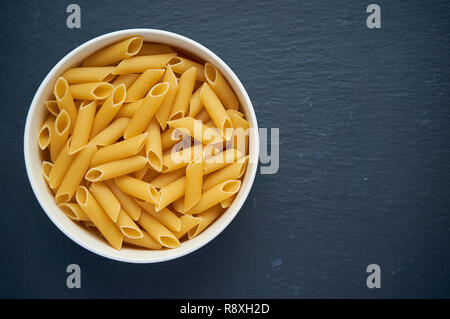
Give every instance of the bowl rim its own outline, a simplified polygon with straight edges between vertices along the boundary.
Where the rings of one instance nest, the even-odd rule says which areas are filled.
[[[184,256],[197,250],[209,243],[223,231],[232,221],[240,211],[248,196],[253,185],[257,171],[259,159],[259,139],[257,118],[252,104],[247,92],[239,79],[229,66],[219,57],[210,50],[201,44],[189,38],[173,32],[156,29],[146,28],[136,28],[114,31],[101,35],[81,44],[66,54],[48,73],[40,84],[30,104],[27,114],[24,132],[23,146],[25,165],[28,179],[34,194],[42,209],[57,228],[64,234],[80,246],[93,253],[112,260],[131,263],[153,263],[166,261],[178,258]],[[122,36],[129,36],[132,35],[139,35],[148,36],[167,37],[179,42],[185,42],[189,45],[196,48],[195,54],[202,53],[220,63],[220,68],[225,71],[224,76],[230,77],[238,89],[247,106],[246,110],[249,115],[249,120],[254,133],[253,142],[249,146],[249,155],[254,157],[254,165],[247,167],[248,182],[245,188],[240,190],[238,194],[242,192],[243,194],[240,201],[233,203],[234,209],[231,213],[227,211],[228,218],[220,226],[216,231],[202,241],[193,246],[176,248],[177,252],[165,255],[159,258],[132,258],[124,256],[120,256],[120,250],[115,254],[93,247],[76,236],[54,217],[49,206],[48,208],[46,202],[39,194],[37,182],[32,173],[30,150],[28,146],[30,138],[36,138],[31,133],[31,127],[32,119],[39,108],[38,101],[43,92],[57,72],[63,65],[75,57],[87,48],[109,38],[116,40]]]

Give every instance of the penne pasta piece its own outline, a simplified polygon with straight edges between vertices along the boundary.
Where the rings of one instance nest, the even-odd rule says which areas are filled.
[[[185,192],[184,196],[185,200],[184,206],[186,211],[190,209],[197,204],[202,196],[203,172],[203,166],[202,161],[197,162],[195,160],[188,164],[186,171]]]
[[[149,91],[157,82],[161,77],[164,73],[164,69],[149,69],[144,71],[127,90],[126,98],[125,102],[133,102],[143,98]]]
[[[148,166],[148,170],[146,172],[140,179],[146,182],[149,182],[154,179],[161,174],[160,173],[160,172],[154,170]],[[135,177],[139,179],[139,177],[137,176]]]
[[[172,206],[175,211],[182,214],[185,214],[185,211],[184,206],[185,200],[183,196],[172,203]]]
[[[50,157],[52,162],[55,162],[57,157],[62,149],[66,143],[68,139],[70,127],[70,118],[66,110],[62,110],[55,119],[54,123],[54,127],[51,133],[50,150]]]
[[[91,163],[91,168],[102,164],[119,160],[135,155],[139,153],[143,147],[146,141],[148,133],[144,133],[127,140],[124,140],[99,149],[94,156]]]
[[[195,118],[200,112],[203,108],[203,105],[201,101],[200,95],[201,87],[200,87],[193,93],[190,99],[189,106],[189,116]]]
[[[191,239],[197,236],[213,222],[222,214],[223,210],[220,206],[221,205],[215,205],[214,207],[210,208],[200,215],[199,218],[201,218],[201,222],[188,231],[188,238]]]
[[[226,150],[210,157],[205,158],[203,167],[204,169],[204,175],[212,173],[239,160],[243,157],[243,153],[235,149],[226,149]]]
[[[94,82],[106,82],[111,74],[112,70],[116,67],[106,66],[108,67],[78,67],[72,68],[66,71],[62,76],[66,79],[69,84],[76,84]]]
[[[167,208],[163,208],[161,211],[157,212],[155,210],[155,205],[148,202],[143,201],[139,200],[136,200],[139,205],[148,213],[172,231],[177,232],[175,231],[180,231],[181,227],[181,223],[179,218],[171,211]]]
[[[75,105],[73,95],[72,97],[71,91],[66,79],[59,77],[55,85],[54,89],[54,93],[58,107],[60,111],[65,110],[69,116],[71,120],[70,132],[72,132],[76,121],[77,113],[77,109]]]
[[[142,230],[139,227],[129,216],[123,209],[120,209],[116,223],[116,225],[119,229],[125,238],[135,239],[139,239],[144,237]]]
[[[196,76],[197,70],[195,67],[191,67],[184,72],[180,77],[179,84],[173,104],[169,118],[171,120],[179,119],[185,116],[186,112],[187,112],[191,96],[193,92]]]
[[[242,117],[242,113],[229,109],[227,111],[235,129],[238,128],[242,128],[243,130],[247,130],[249,127],[249,122]]]
[[[145,149],[145,153],[148,161],[152,168],[157,171],[161,173],[163,164],[162,161],[162,149],[161,142],[160,127],[156,119],[152,119],[149,124],[146,130],[148,132],[148,136],[146,140]]]
[[[49,175],[49,182],[48,180],[49,185],[53,190],[59,187],[68,169],[71,165],[75,155],[70,154],[69,147],[72,137],[68,139],[68,140],[62,149],[59,154]]]
[[[181,150],[176,152],[170,152],[163,156],[163,168],[162,172],[165,173],[179,169],[187,166],[194,158],[198,158],[202,156],[202,144],[197,144],[197,145],[187,148]]]
[[[234,200],[236,196],[237,195],[234,195],[220,202],[220,206],[223,208],[227,208],[230,207]]]
[[[190,136],[196,140],[204,144],[217,143],[222,142],[223,140],[222,136],[219,130],[211,128],[209,128],[200,121],[195,119],[192,117],[185,117],[175,120],[168,121],[167,123],[171,128],[178,129],[186,129]]]
[[[73,154],[79,151],[87,145],[91,131],[96,110],[97,104],[95,100],[86,105],[81,105],[77,116],[69,148],[69,153]]]
[[[111,220],[104,211],[87,188],[83,186],[78,186],[76,193],[76,199],[78,204],[104,237],[110,244],[114,248],[118,250],[122,247],[123,238],[122,234],[118,228]]]
[[[65,175],[59,187],[55,196],[55,199],[58,204],[66,202],[69,202],[75,193],[89,167],[92,158],[97,149],[95,145],[89,145],[78,153],[72,162]]]
[[[124,60],[118,64],[116,68],[112,72],[112,74],[121,74],[138,73],[142,73],[148,69],[160,69],[164,67],[177,53],[169,53],[167,54],[154,55],[138,56],[134,57]]]
[[[136,178],[140,180],[143,180],[143,178],[147,173],[150,168],[149,165],[145,165],[141,170],[134,172],[135,179]]]
[[[100,66],[113,65],[121,60],[130,58],[138,53],[141,49],[143,42],[143,37],[139,36],[135,36],[124,40],[102,49],[96,52],[87,58],[86,59],[83,64],[83,67],[96,66]]]
[[[126,94],[126,90],[125,85],[122,84],[113,88],[106,100],[100,108],[95,116],[94,121],[92,126],[91,137],[93,137],[97,135],[109,125],[116,115],[120,109],[125,100]]]
[[[233,91],[226,80],[224,79],[223,75],[219,72],[215,66],[209,63],[205,63],[204,74],[206,81],[218,97],[226,109],[238,110],[239,106],[239,103],[237,98]]]
[[[55,117],[57,116],[59,112],[59,108],[57,103],[56,100],[49,100],[44,103],[46,107],[50,114],[54,115]]]
[[[50,173],[54,166],[54,164],[48,161],[43,161],[41,167],[42,174],[46,182],[50,187],[49,181],[49,177]]]
[[[199,202],[192,208],[186,211],[186,213],[191,214],[200,214],[217,204],[226,199],[232,196],[238,192],[240,188],[241,182],[240,180],[229,180],[215,186],[203,193],[201,198]]]
[[[85,179],[91,182],[97,182],[106,180],[114,178],[131,173],[137,171],[141,169],[145,166],[147,162],[147,158],[137,155],[131,157],[99,165],[89,169],[86,174]]]
[[[204,108],[194,117],[198,120],[202,121],[205,125],[210,121],[212,121],[209,115],[209,114],[205,108]]]
[[[162,149],[163,151],[168,149],[175,145],[184,139],[185,141],[190,143],[190,137],[187,131],[180,129],[169,128],[169,129],[162,133],[161,135],[161,139]]]
[[[131,244],[131,245],[150,249],[154,250],[158,250],[162,248],[162,246],[146,232],[142,230],[143,236],[142,238],[134,239],[129,238],[125,237],[123,239],[127,244]]]
[[[205,80],[204,71],[204,66],[201,64],[188,59],[182,57],[176,56],[171,59],[169,63],[171,66],[174,72],[178,74],[182,74],[187,70],[193,67],[197,68],[196,69],[196,80],[202,82],[206,81]]]
[[[178,81],[170,65],[167,65],[163,80],[163,82],[169,83],[169,89],[164,100],[161,105],[158,109],[155,114],[156,118],[163,131],[165,129],[167,124],[166,123],[169,118],[172,107],[177,93],[178,87]]]
[[[41,150],[45,150],[50,144],[52,137],[54,129],[54,125],[55,119],[52,115],[48,115],[38,134],[38,144]]]
[[[150,184],[140,180],[127,175],[124,175],[119,177],[115,178],[115,182],[118,187],[125,193],[142,200],[152,203],[157,203],[161,197],[155,187]]]
[[[181,169],[176,170],[166,173],[162,173],[160,174],[150,182],[155,188],[161,188],[166,186],[176,180],[185,175],[185,169],[183,168],[179,168]]]
[[[166,81],[155,85],[149,92],[142,102],[141,106],[139,108],[130,121],[124,132],[124,138],[127,139],[140,134],[144,131],[150,121],[167,94],[169,85]]]
[[[184,215],[179,218],[181,226],[179,231],[175,232],[173,232],[175,236],[179,239],[185,235],[186,234],[193,228],[201,223],[203,219],[201,217],[197,217],[190,215]]]
[[[124,84],[127,90],[135,81],[136,81],[139,76],[139,74],[125,74],[121,75],[118,75],[112,83],[113,86],[116,87],[122,84]]]
[[[129,122],[129,118],[118,118],[89,141],[89,144],[103,146],[107,146],[112,144],[118,140],[122,136],[125,129]]]
[[[101,100],[107,98],[111,93],[114,87],[110,83],[106,82],[92,82],[88,83],[74,84],[69,86],[70,91],[74,99],[85,100]]]
[[[78,221],[90,221],[89,217],[88,217],[77,203],[63,203],[59,205],[59,206],[66,216],[73,220]]]
[[[141,207],[137,204],[133,198],[126,194],[122,192],[118,186],[117,186],[113,180],[108,180],[104,182],[106,185],[111,191],[115,196],[120,203],[121,204],[121,208],[125,210],[134,221],[138,220],[141,214]]]
[[[232,130],[233,126],[228,114],[225,110],[222,104],[219,99],[206,82],[201,88],[200,96],[203,104],[217,128],[219,128],[223,135],[226,140],[230,139],[232,135]]]
[[[243,154],[248,154],[249,138],[249,133],[248,129],[245,130],[239,127],[235,129],[234,130],[233,135],[231,140],[228,144],[230,145],[228,146],[237,150]]]
[[[180,246],[180,243],[176,237],[163,225],[157,220],[147,213],[142,213],[138,222],[158,243],[165,247],[172,248],[176,248]]]
[[[203,190],[205,191],[225,181],[235,179],[240,179],[243,175],[246,169],[249,157],[247,155],[244,160],[236,163],[233,163],[215,172],[210,174],[206,179],[203,185]]]
[[[132,118],[137,111],[140,107],[144,99],[140,99],[136,101],[129,103],[124,103],[117,114],[116,113],[116,118],[124,117],[131,118]]]
[[[91,183],[89,190],[93,195],[96,200],[104,210],[111,220],[115,223],[118,221],[118,217],[121,209],[121,204],[109,188],[104,183],[100,182]]]
[[[155,207],[156,212],[160,211],[176,200],[184,196],[185,192],[185,187],[186,177],[184,176],[164,187],[160,189],[159,195],[160,193],[160,198]]]
[[[172,48],[171,48],[167,45],[163,44],[153,43],[144,42],[141,49],[137,55],[138,56],[153,55],[171,53],[173,52]]]

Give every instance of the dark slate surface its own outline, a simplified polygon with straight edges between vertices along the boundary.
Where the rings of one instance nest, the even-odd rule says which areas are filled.
[[[447,1],[378,1],[382,9],[382,29],[370,31],[366,26],[366,1],[204,1],[129,1],[76,1],[82,7],[82,29],[69,31],[65,25],[67,1],[3,1],[0,19],[2,34],[0,58],[2,73],[1,92],[2,110],[0,130],[1,155],[0,272],[0,296],[5,297],[276,297],[299,298],[322,297],[450,297],[450,195],[449,55],[450,7]],[[96,256],[73,243],[52,224],[40,207],[28,184],[23,161],[22,142],[25,119],[30,102],[40,82],[57,61],[75,47],[94,37],[111,31],[136,27],[159,28],[183,34],[203,44],[223,58],[241,79],[253,101],[260,127],[281,127],[280,172],[275,175],[258,175],[251,193],[241,213],[221,235],[201,250],[177,260],[154,265],[135,265],[115,262]],[[366,286],[366,265],[378,263],[382,270],[382,289],[369,290]],[[78,263],[82,270],[82,289],[66,289],[66,265]]]

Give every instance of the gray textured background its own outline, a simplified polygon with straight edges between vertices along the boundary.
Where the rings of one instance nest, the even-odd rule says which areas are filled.
[[[2,112],[0,118],[1,167],[0,258],[0,297],[288,297],[450,297],[450,195],[449,57],[450,6],[447,1],[376,1],[382,7],[382,29],[370,30],[365,26],[367,1],[167,1],[77,1],[82,10],[82,29],[68,30],[65,25],[67,1],[1,1],[0,22],[2,35],[0,56],[2,75],[0,90]],[[251,97],[261,127],[281,127],[280,170],[277,175],[258,175],[251,193],[241,213],[221,235],[202,249],[178,260],[153,265],[133,265],[111,261],[94,255],[70,241],[50,221],[40,207],[29,186],[23,162],[22,141],[26,114],[34,93],[47,72],[69,51],[91,38],[111,31],[137,27],[157,28],[176,32],[196,40],[218,54],[239,76]],[[375,262],[382,267],[382,289],[369,290],[365,284],[365,267]],[[68,290],[65,285],[66,265],[78,263],[82,270],[82,289]]]

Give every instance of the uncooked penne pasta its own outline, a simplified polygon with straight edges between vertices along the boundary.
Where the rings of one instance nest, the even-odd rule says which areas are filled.
[[[150,122],[146,130],[148,134],[145,145],[145,153],[148,161],[152,168],[160,172],[162,171],[163,162],[162,161],[162,149],[161,142],[160,127],[156,119],[150,120]]]
[[[128,103],[124,103],[117,114],[116,113],[116,118],[124,117],[131,118],[132,118],[137,111],[140,107],[144,99],[143,98],[136,101]]]
[[[160,211],[176,200],[184,196],[185,192],[186,177],[184,176],[164,187],[160,189],[159,195],[160,193],[160,198],[155,207],[156,212]]]
[[[195,118],[200,112],[203,108],[203,105],[201,101],[200,95],[201,87],[200,87],[193,93],[190,99],[189,106],[189,116]]]
[[[226,149],[226,150],[215,155],[204,159],[204,166],[203,164],[204,171],[204,175],[206,175],[216,171],[237,161],[243,157],[243,153],[235,149]]]
[[[125,85],[122,84],[113,88],[106,100],[100,108],[95,116],[94,121],[92,126],[91,137],[95,136],[108,126],[114,118],[120,109],[125,100],[126,96],[126,90]]]
[[[124,237],[132,239],[136,239],[143,238],[144,236],[142,231],[123,209],[120,209],[116,223],[116,225],[122,233]]]
[[[38,134],[38,144],[41,150],[45,150],[50,144],[51,139],[53,134],[55,117],[52,115],[48,115]]]
[[[186,234],[193,228],[201,223],[203,219],[201,217],[197,217],[190,215],[184,215],[179,218],[181,226],[179,231],[178,232],[174,231],[174,235],[179,239],[185,235]]]
[[[141,49],[143,42],[143,37],[139,36],[135,36],[124,40],[102,49],[96,52],[87,58],[83,63],[83,67],[96,66],[102,66],[113,65],[121,60],[130,58],[138,53]]]
[[[129,118],[119,118],[113,122],[89,141],[89,145],[90,144],[101,146],[107,146],[112,144],[118,140],[122,136],[125,129],[129,122]]]
[[[181,223],[179,218],[178,218],[176,214],[175,214],[167,208],[163,208],[161,211],[157,212],[155,210],[155,205],[148,202],[143,201],[139,200],[136,200],[141,207],[148,213],[153,217],[156,219],[173,232],[180,231],[181,227]]]
[[[223,208],[227,208],[230,207],[234,200],[236,196],[237,195],[234,195],[220,202],[220,206]]]
[[[94,82],[102,82],[107,80],[112,71],[116,67],[108,66],[106,67],[78,67],[72,68],[66,71],[62,76],[66,79],[69,84],[74,84]]]
[[[226,140],[230,139],[232,135],[232,130],[233,126],[228,114],[225,110],[222,104],[219,99],[207,83],[204,83],[201,89],[200,95],[203,104],[205,108],[214,122],[216,127],[220,129],[222,133]]]
[[[57,103],[56,100],[49,100],[44,103],[46,107],[50,114],[54,115],[55,117],[57,116],[59,112],[59,108]]]
[[[185,200],[183,196],[172,203],[172,206],[175,211],[182,214],[185,214],[185,211],[184,206]]]
[[[83,150],[78,153],[72,162],[65,175],[59,187],[55,196],[55,199],[58,204],[65,202],[69,202],[75,193],[78,187],[81,183],[85,174],[89,167],[92,158],[97,149],[95,145],[87,145]]]
[[[227,112],[229,115],[235,129],[238,128],[242,128],[243,130],[247,130],[249,127],[249,122],[243,118],[242,113],[238,112],[234,110],[229,109]]]
[[[201,198],[199,202],[192,208],[185,211],[189,214],[200,214],[209,208],[210,208],[238,192],[240,188],[241,182],[240,180],[229,180],[215,186],[203,193]]]
[[[137,56],[153,55],[169,53],[173,53],[173,51],[168,45],[155,43],[143,43],[142,47]]]
[[[134,221],[138,220],[141,214],[141,208],[135,201],[132,197],[128,195],[121,191],[119,187],[115,184],[114,180],[108,180],[104,182],[111,191],[113,193],[120,203],[122,208],[125,210]]]
[[[186,129],[190,136],[198,141],[204,143],[202,144],[218,143],[223,141],[222,135],[218,129],[209,128],[200,121],[195,119],[192,117],[184,117],[179,119],[175,120],[168,121],[167,123],[171,128],[178,129]]]
[[[194,158],[198,158],[202,156],[202,144],[198,144],[191,147],[183,149],[179,151],[175,152],[170,152],[163,156],[163,172],[165,173],[179,169],[188,165]]]
[[[69,148],[69,153],[73,154],[79,151],[87,145],[91,131],[97,106],[97,102],[95,100],[85,105],[82,103],[78,112]]]
[[[169,118],[175,98],[177,93],[178,87],[178,81],[170,65],[171,64],[167,65],[163,80],[163,82],[169,83],[169,87],[168,91],[164,100],[156,112],[155,116],[159,124],[163,130],[165,130],[167,123],[166,123]]]
[[[135,81],[136,81],[139,76],[139,74],[125,74],[121,75],[118,75],[112,83],[113,86],[116,87],[122,84],[124,84],[127,90]]]
[[[85,177],[87,181],[94,182],[102,181],[114,178],[134,172],[139,170],[143,168],[147,162],[147,158],[137,155],[131,157],[99,165],[89,169],[87,172]]]
[[[178,74],[182,74],[187,70],[193,67],[195,67],[197,72],[196,73],[196,80],[201,82],[205,82],[204,70],[204,66],[203,65],[183,57],[176,56],[171,59],[169,63],[171,66],[174,72]]]
[[[166,66],[172,57],[176,56],[176,53],[167,53],[169,54],[151,55],[141,56],[137,56],[124,60],[118,64],[116,68],[112,72],[112,74],[121,74],[138,73],[142,73],[148,69],[160,69]]]
[[[41,170],[45,180],[47,183],[48,185],[49,183],[49,179],[50,173],[54,166],[54,164],[48,161],[43,161],[41,166]]]
[[[150,183],[151,184],[156,188],[161,188],[166,186],[176,180],[185,175],[185,170],[184,168],[180,168],[180,169],[172,171],[167,173],[163,173],[159,174],[156,178],[152,179]]]
[[[169,118],[171,120],[179,119],[185,116],[186,112],[187,112],[191,96],[193,92],[196,76],[197,70],[195,67],[191,67],[184,72],[181,76],[179,81],[179,85],[177,91],[173,104]]]
[[[139,153],[143,147],[146,141],[148,133],[144,133],[127,140],[124,140],[99,149],[94,156],[91,163],[91,167],[97,166],[109,162],[111,162],[126,158],[135,155]]]
[[[110,83],[106,82],[91,82],[87,83],[75,84],[69,86],[70,91],[74,99],[85,100],[101,100],[107,98],[110,94],[114,87]]]
[[[55,84],[54,93],[56,100],[58,106],[60,111],[65,110],[69,116],[71,120],[70,132],[72,132],[75,124],[77,115],[77,111],[71,91],[66,79],[59,77]]]
[[[165,247],[172,248],[176,248],[180,246],[179,240],[161,223],[149,214],[145,212],[143,212],[140,217],[139,221],[138,221],[141,226],[160,244]]]
[[[126,98],[125,102],[133,102],[138,100],[144,97],[148,92],[157,82],[161,78],[164,73],[164,69],[149,69],[144,71],[127,90]]]
[[[136,178],[137,178],[149,183],[151,181],[156,178],[156,177],[160,175],[160,172],[153,170],[149,165],[147,166],[148,170],[141,176],[143,177],[138,177],[136,174]]]
[[[150,184],[140,180],[127,175],[122,176],[118,177],[114,180],[116,184],[123,192],[132,196],[151,203],[155,203],[159,202],[160,196],[158,192],[155,187]]]
[[[77,203],[63,203],[59,205],[59,206],[66,216],[73,220],[78,221],[90,221],[89,217],[88,217]]]
[[[195,160],[188,164],[186,169],[185,194],[184,193],[185,202],[184,207],[185,205],[185,210],[189,210],[199,202],[202,195],[203,173],[203,165],[202,161],[197,162]]]
[[[245,171],[248,161],[249,156],[246,156],[244,160],[239,162],[233,163],[213,173],[209,174],[205,181],[203,185],[203,190],[205,191],[225,181],[235,179],[240,179],[243,175]]]
[[[201,233],[204,230],[223,213],[223,209],[218,205],[213,206],[215,207],[210,208],[202,213],[199,217],[200,219],[201,217],[201,222],[188,231],[188,238],[191,239],[195,237]]]
[[[168,130],[161,134],[161,138],[162,150],[164,151],[172,147],[184,139],[185,140],[190,143],[190,137],[187,131],[180,129],[169,128]]]
[[[62,149],[59,154],[49,175],[49,186],[54,189],[59,187],[69,167],[70,167],[75,156],[74,154],[70,154],[69,147],[72,137],[70,137]]]
[[[136,246],[150,249],[154,250],[158,250],[162,248],[162,246],[146,232],[142,230],[143,236],[142,238],[135,239],[129,238],[124,236],[123,241],[129,244]]]
[[[140,107],[130,121],[124,132],[124,138],[127,139],[142,133],[145,129],[155,113],[162,102],[168,91],[169,84],[167,82],[163,82],[155,85],[149,92],[142,102]]]
[[[122,247],[123,236],[118,228],[111,220],[106,214],[102,208],[95,199],[93,195],[89,191],[85,186],[81,186],[77,188],[76,194],[76,198],[77,202],[82,209],[89,218],[109,243],[114,248],[118,250]]]
[[[215,66],[209,63],[205,63],[204,74],[207,82],[212,89],[218,97],[222,103],[225,108],[228,109],[238,110],[239,104],[238,100],[233,91],[221,73],[217,69]]]
[[[195,116],[195,119],[202,121],[202,123],[206,124],[207,122],[212,121],[209,115],[209,114],[205,108],[202,108],[200,112]]]
[[[112,221],[116,223],[118,219],[119,213],[121,209],[121,204],[112,192],[104,183],[100,182],[91,183],[89,189],[97,201],[102,207]]]
[[[66,143],[68,139],[70,127],[70,122],[71,120],[66,110],[62,110],[55,119],[54,124],[54,128],[51,133],[50,150],[50,157],[52,162],[56,162],[55,161],[61,150]]]

